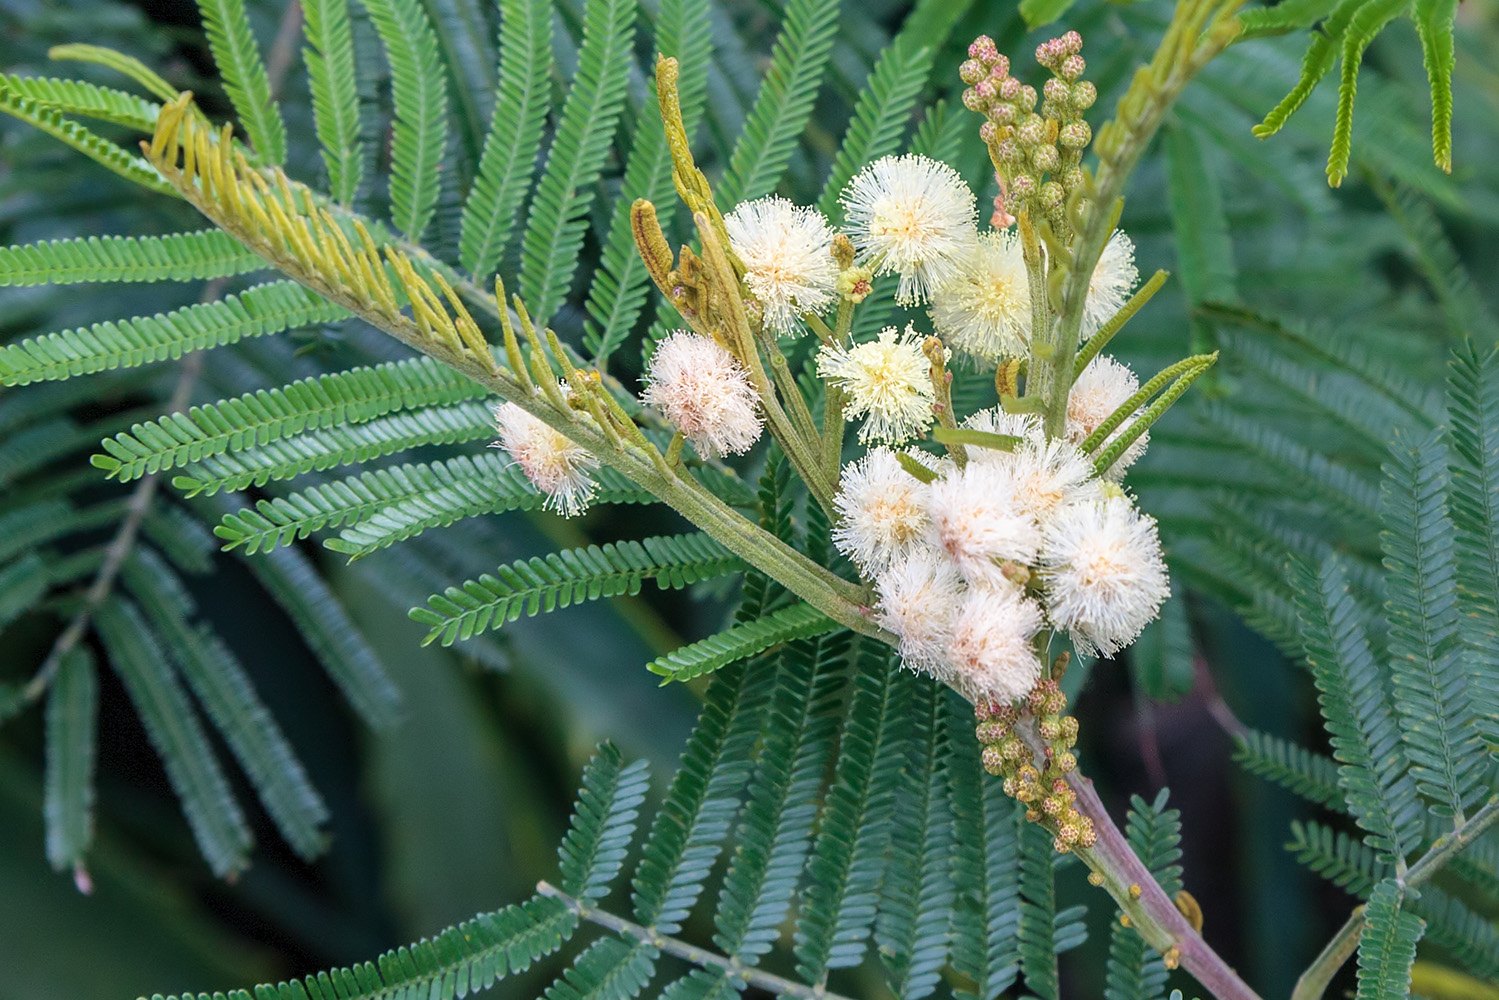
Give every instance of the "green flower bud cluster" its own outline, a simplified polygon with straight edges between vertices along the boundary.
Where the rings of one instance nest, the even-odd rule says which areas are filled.
[[[1065,777],[1078,766],[1074,749],[1078,734],[1077,718],[1065,714],[1066,700],[1056,679],[1039,681],[1026,701],[1017,706],[981,703],[976,706],[976,736],[982,747],[982,763],[988,773],[1003,778],[1005,793],[1025,805],[1027,819],[1041,824],[1053,834],[1053,845],[1058,854],[1093,846],[1097,833],[1091,820],[1075,808],[1075,793]],[[1034,730],[1041,744],[1039,757],[1018,730],[1023,720],[1034,720]]]
[[[958,73],[967,87],[962,97],[966,108],[986,118],[980,129],[996,171],[1005,183],[1007,200],[1017,209],[1031,209],[1042,213],[1057,234],[1065,233],[1067,199],[1083,182],[1081,158],[1093,135],[1083,115],[1097,100],[1096,86],[1081,78],[1086,66],[1081,54],[1082,38],[1072,30],[1037,47],[1036,60],[1053,74],[1043,87],[1037,111],[1038,91],[1010,75],[1010,64],[989,36],[981,36],[971,44]]]

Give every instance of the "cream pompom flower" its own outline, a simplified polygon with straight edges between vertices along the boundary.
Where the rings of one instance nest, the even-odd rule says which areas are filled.
[[[1124,306],[1138,282],[1139,274],[1135,261],[1135,244],[1122,230],[1116,230],[1109,239],[1091,276],[1083,312],[1082,327],[1084,335],[1090,335],[1098,330]]]
[[[991,364],[1008,357],[1016,357],[1025,353],[1029,341],[1031,306],[1028,276],[1017,237],[1008,230],[981,235],[974,251],[965,259],[955,276],[934,290],[930,310],[936,333],[956,350]]]
[[[909,325],[903,333],[890,326],[881,331],[876,340],[846,347],[826,345],[818,352],[817,367],[819,375],[838,385],[848,396],[846,412],[851,417],[866,416],[859,440],[899,443],[925,431],[935,418],[932,408],[935,397],[930,375],[930,363],[922,349],[922,337]]]
[[[876,580],[877,603],[875,617],[878,624],[899,637],[899,649],[903,662],[909,669],[930,673],[945,679],[947,673],[944,655],[950,639],[953,618],[963,594],[962,581],[950,563],[934,551],[917,548],[892,564]]]
[[[1068,399],[1066,432],[1068,440],[1079,445],[1139,389],[1139,380],[1128,366],[1108,356],[1099,356],[1089,363],[1075,381]],[[1122,478],[1126,470],[1143,455],[1148,445],[1149,435],[1147,431],[1139,437],[1105,473],[1106,478],[1117,481]],[[1129,425],[1127,420],[1105,440],[1100,447],[1105,447]]]
[[[954,617],[945,654],[953,683],[969,698],[1011,704],[1026,696],[1040,678],[1042,665],[1032,642],[1044,623],[1040,606],[1016,588],[974,588],[968,592]]]
[[[834,503],[840,519],[832,531],[833,542],[867,576],[879,573],[907,551],[926,534],[929,522],[926,507],[927,487],[904,469],[892,450],[879,447],[845,468]]]
[[[745,265],[744,283],[762,308],[766,327],[782,333],[792,330],[801,314],[820,312],[835,301],[838,268],[830,250],[834,234],[826,218],[816,209],[798,206],[783,197],[771,196],[740,204],[724,220],[732,248]]]
[[[963,428],[994,434],[1025,439],[1035,439],[1041,436],[1040,420],[1033,414],[1009,414],[999,407],[990,407],[973,413],[963,421]],[[977,461],[1007,461],[1010,453],[990,448],[971,448],[969,452],[969,459]]]
[[[1055,626],[1068,631],[1081,652],[1112,655],[1132,643],[1156,616],[1171,591],[1155,520],[1137,510],[1127,498],[1121,495],[1094,502],[1073,505],[1059,512],[1046,527],[1041,560],[1041,570],[1049,617]]]
[[[1009,472],[1002,463],[973,462],[930,484],[929,513],[931,524],[931,539],[970,583],[997,586],[1005,584],[1004,562],[1027,565],[1036,558],[1041,538],[1035,519],[1019,504]]]
[[[566,516],[574,516],[586,509],[596,490],[596,484],[591,474],[600,464],[595,456],[516,404],[506,402],[493,411],[499,440],[490,445],[507,451],[530,482],[546,496],[544,507]]]
[[[1003,459],[995,465],[1010,479],[1008,485],[1017,507],[1041,525],[1057,511],[1069,505],[1097,497],[1099,485],[1090,460],[1072,444],[1063,440],[1047,441],[1032,437],[1010,453],[999,453]]]
[[[758,439],[762,428],[757,396],[743,367],[726,348],[707,337],[691,332],[677,330],[657,344],[645,375],[646,387],[641,400],[661,412],[701,453],[710,456],[745,453]]]
[[[953,279],[964,259],[972,253],[977,239],[975,196],[957,172],[948,165],[923,156],[908,155],[879,158],[855,176],[841,196],[848,232],[860,254],[860,260],[882,273],[899,273],[900,281],[896,297],[903,305],[924,302],[931,290]]]

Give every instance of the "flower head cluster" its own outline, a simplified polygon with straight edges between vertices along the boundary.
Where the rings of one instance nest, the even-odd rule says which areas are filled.
[[[951,166],[917,154],[879,158],[855,176],[841,196],[849,234],[860,255],[859,259],[881,273],[897,273],[900,277],[896,300],[906,305],[924,302],[934,290],[955,276],[964,260],[971,255],[977,236],[975,195]]]
[[[741,363],[725,348],[710,338],[688,331],[676,331],[658,343],[645,376],[646,387],[641,400],[657,409],[705,456],[745,453],[759,438],[762,428],[757,396]]]
[[[762,309],[765,326],[782,334],[794,328],[800,314],[821,312],[835,301],[839,271],[831,250],[834,233],[825,217],[815,209],[798,206],[783,197],[770,196],[741,204],[724,219],[731,246],[745,266],[744,283]]]
[[[1017,237],[1009,231],[995,231],[980,236],[972,252],[962,260],[954,276],[934,292],[930,310],[936,333],[958,351],[992,364],[1006,358],[1023,356],[1028,346],[1031,322],[1031,305],[1028,276]]]
[[[496,408],[494,414],[498,440],[491,445],[507,451],[533,486],[546,496],[544,507],[566,516],[574,516],[586,509],[597,488],[592,473],[599,467],[599,460],[588,451],[516,404],[507,402]],[[567,394],[568,386],[563,382],[562,389]]]
[[[930,363],[922,348],[922,337],[909,325],[903,332],[893,327],[886,327],[875,340],[846,347],[829,345],[822,348],[817,359],[818,374],[840,387],[848,396],[847,412],[850,417],[866,416],[860,435],[861,441],[898,443],[926,430],[932,423],[935,394],[930,375]]]
[[[935,675],[975,699],[1006,705],[1022,700],[1043,677],[1041,637],[1046,626],[1067,632],[1081,651],[1109,655],[1128,645],[1155,616],[1170,589],[1154,521],[1136,508],[1120,489],[1094,476],[1092,464],[1069,440],[1045,440],[1033,418],[989,410],[971,416],[966,427],[1020,439],[1012,449],[969,447],[966,462],[923,457],[931,478],[910,475],[894,452],[881,448],[845,469],[837,501],[836,545],[876,584],[878,621],[899,637],[902,657],[908,667]]]

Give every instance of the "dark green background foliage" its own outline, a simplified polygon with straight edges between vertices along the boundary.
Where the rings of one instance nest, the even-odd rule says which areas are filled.
[[[768,965],[784,975],[838,966],[834,987],[855,994],[1157,995],[1166,979],[1080,868],[1058,863],[1036,827],[1017,824],[995,782],[980,779],[962,713],[869,652],[846,660],[839,636],[803,640],[703,683],[658,689],[645,663],[784,599],[659,507],[605,506],[573,522],[532,510],[535,499],[485,450],[485,414],[470,390],[429,367],[408,364],[306,384],[286,402],[353,394],[359,413],[307,429],[333,458],[191,441],[158,466],[161,413],[404,357],[385,337],[282,288],[262,295],[298,315],[295,331],[167,363],[0,392],[0,997],[122,997],[159,991],[211,990],[346,965],[530,896],[541,878],[588,898],[604,894],[646,796],[627,871],[646,888],[611,897],[619,911],[757,958],[769,949],[804,863],[801,922]],[[1395,670],[1396,701],[1371,736],[1359,694],[1386,683],[1384,662],[1345,627],[1350,615],[1396,660],[1426,654],[1431,622],[1454,631],[1461,581],[1428,594],[1385,584],[1426,558],[1468,570],[1490,481],[1474,483],[1498,421],[1499,26],[1494,7],[1471,1],[1460,10],[1451,173],[1433,168],[1422,47],[1398,21],[1368,47],[1359,86],[1348,179],[1335,193],[1323,177],[1336,85],[1317,90],[1283,131],[1266,142],[1249,131],[1296,81],[1306,32],[1246,42],[1214,62],[1174,111],[1130,188],[1122,225],[1136,239],[1141,272],[1174,272],[1117,344],[1145,372],[1217,347],[1220,364],[1154,432],[1150,454],[1130,476],[1145,506],[1161,519],[1176,596],[1127,660],[1071,672],[1084,764],[1142,856],[1168,888],[1185,884],[1208,912],[1207,934],[1265,995],[1281,995],[1361,895],[1381,920],[1408,921],[1388,893],[1393,848],[1411,849],[1426,838],[1419,795],[1453,809],[1469,807],[1491,779],[1472,727]],[[1028,33],[1009,3],[933,0],[558,0],[550,18],[480,0],[351,4],[351,63],[314,64],[340,112],[315,120],[300,36],[277,0],[248,0],[249,24],[274,81],[214,70],[245,55],[189,4],[10,0],[0,12],[0,74],[75,75],[119,86],[108,71],[48,63],[51,44],[86,41],[129,52],[191,90],[217,120],[238,114],[262,151],[285,144],[292,174],[412,233],[443,259],[486,274],[495,269],[583,353],[628,381],[659,325],[621,213],[630,196],[672,203],[669,166],[648,94],[656,44],[684,53],[684,105],[723,203],[776,190],[834,212],[837,190],[867,159],[909,146],[955,162],[985,200],[994,194],[975,120],[956,103],[963,45],[987,31],[1021,66],[1042,34]],[[172,234],[204,227],[188,206],[143,191],[10,118],[0,118],[0,247],[82,236]],[[14,340],[192,305],[204,280],[45,287],[36,263],[0,257],[0,338]],[[1495,850],[1487,843],[1416,913],[1428,923],[1425,957],[1493,977]],[[1095,122],[1149,55],[1170,7],[1160,2],[1075,3],[1063,22],[1080,30],[1100,93]],[[168,466],[112,597],[65,661],[46,705],[22,710],[20,694],[103,564],[141,473]],[[698,851],[735,828],[730,796],[747,798],[735,854],[698,889],[657,895],[676,814],[708,800]],[[1375,760],[1339,785],[1317,709],[1355,756],[1447,718],[1453,751],[1433,759],[1413,740],[1409,775],[1383,774]],[[782,492],[773,462],[758,482],[719,485],[770,525],[817,546],[826,528]],[[213,297],[244,291],[252,264],[226,239],[185,255],[180,277],[209,278]],[[871,886],[893,852],[882,898],[867,901],[882,956],[859,963],[864,943],[837,880]],[[607,738],[589,775],[614,817],[590,816],[556,854],[585,760]],[[835,788],[820,801],[822,828],[860,838],[851,859],[809,837],[814,818],[776,804]],[[709,789],[668,784],[695,723],[690,752],[722,757]],[[641,957],[610,937],[578,963],[646,975]],[[507,997],[538,993],[567,966],[548,958],[500,988]],[[405,509],[371,518],[381,499],[445,488],[438,512]],[[93,799],[92,897],[66,875],[86,838]],[[463,225],[464,194],[500,222],[483,230]],[[567,922],[540,903],[497,919]],[[655,540],[514,566],[582,545]],[[430,597],[465,579],[495,574],[464,597]],[[284,128],[256,98],[275,86]],[[603,483],[616,504],[637,500],[625,483]],[[606,570],[607,582],[580,591],[566,582]],[[174,768],[163,769],[152,742],[176,747]],[[972,406],[984,400],[982,378],[960,387]],[[777,719],[752,759],[762,711]],[[448,132],[418,110],[445,106]]]

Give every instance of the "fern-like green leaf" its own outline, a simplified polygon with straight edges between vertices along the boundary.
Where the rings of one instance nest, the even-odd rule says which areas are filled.
[[[1275,783],[1316,804],[1340,811],[1347,807],[1339,784],[1337,764],[1330,759],[1290,742],[1260,731],[1250,729],[1238,736],[1234,759],[1251,772]]]
[[[159,193],[172,194],[173,190],[144,159],[65,117],[58,107],[28,98],[9,88],[0,85],[0,113],[9,115],[60,141],[114,173],[136,184]]]
[[[840,736],[839,754],[807,868],[808,878],[796,931],[795,948],[800,976],[816,983],[827,969],[853,966],[862,961],[875,916],[886,851],[891,839],[895,791],[906,754],[900,714],[916,677],[899,669],[894,657],[869,649],[860,651],[845,728]]]
[[[1455,65],[1454,27],[1458,0],[1415,0],[1413,18],[1422,46],[1424,63],[1430,86],[1432,109],[1432,135],[1434,160],[1438,167],[1450,174],[1452,167],[1452,78]]]
[[[190,496],[211,495],[225,490],[235,491],[351,463],[357,463],[419,447],[484,439],[493,434],[491,410],[486,404],[471,402],[395,413],[359,424],[332,426],[231,453],[209,456],[187,467],[186,472],[173,478],[173,485]],[[107,469],[114,456],[102,456]]]
[[[1299,862],[1321,877],[1357,896],[1366,897],[1388,872],[1388,867],[1378,855],[1358,838],[1319,823],[1293,821],[1291,828],[1292,839],[1285,846]]]
[[[79,116],[121,125],[136,131],[148,134],[154,131],[159,105],[134,94],[77,80],[43,77],[27,77],[0,73],[0,91],[33,101],[62,115]]]
[[[1172,224],[1176,236],[1177,268],[1187,301],[1192,329],[1191,351],[1198,353],[1212,349],[1211,326],[1194,311],[1203,302],[1229,303],[1237,299],[1235,266],[1232,243],[1217,170],[1211,169],[1207,155],[1193,130],[1179,125],[1166,129],[1164,140]]]
[[[98,682],[93,658],[86,648],[74,647],[62,659],[49,691],[46,718],[46,766],[44,807],[47,857],[54,868],[62,871],[80,865],[93,840],[94,775],[97,753]]]
[[[1451,510],[1458,564],[1458,588],[1469,611],[1463,625],[1469,651],[1470,694],[1479,701],[1478,724],[1491,748],[1499,747],[1499,522],[1499,356],[1491,351],[1481,357],[1475,345],[1468,344],[1456,350],[1448,372],[1450,422]]]
[[[304,379],[276,389],[258,391],[139,424],[100,443],[106,454],[94,455],[93,464],[123,482],[227,453],[265,445],[312,430],[365,422],[398,410],[454,404],[486,395],[484,389],[456,371],[427,358],[419,358]]]
[[[896,152],[918,96],[924,88],[933,64],[933,52],[898,36],[881,54],[864,85],[818,202],[818,209],[831,218],[835,216],[842,189],[864,165],[882,156]]]
[[[497,571],[430,597],[427,606],[412,609],[410,618],[431,628],[423,644],[440,641],[445,647],[525,616],[541,614],[588,600],[638,593],[643,582],[651,578],[663,589],[676,589],[739,569],[741,562],[705,535],[693,533],[564,550],[502,566]]]
[[[286,155],[286,133],[279,106],[274,99],[268,75],[251,28],[244,0],[198,0],[198,6],[213,57],[225,90],[252,145],[261,159],[276,164],[283,162]]]
[[[242,546],[247,554],[290,544],[324,528],[351,525],[328,547],[354,555],[364,555],[436,527],[445,526],[463,518],[513,510],[539,510],[545,499],[507,456],[493,451],[461,456],[442,462],[398,465],[324,483],[287,496],[259,500],[254,507],[227,513],[214,530],[228,551]],[[612,469],[604,468],[597,473],[598,488],[595,503],[649,503],[655,500]]]
[[[1386,880],[1377,886],[1365,907],[1363,928],[1358,944],[1357,1000],[1404,1000],[1410,995],[1410,979],[1418,942],[1424,930],[1424,922],[1407,907],[1403,891],[1394,881]]]
[[[731,205],[765,195],[774,189],[785,169],[797,139],[805,127],[819,91],[837,29],[839,0],[788,0],[772,55],[755,102],[733,151],[726,174],[717,191],[722,204]]]
[[[489,131],[483,147],[476,176],[463,208],[461,222],[460,255],[463,266],[481,282],[494,271],[510,241],[516,218],[527,191],[539,150],[549,101],[552,64],[552,5],[544,0],[500,0],[498,86]]]
[[[620,192],[617,197],[599,263],[587,297],[584,348],[601,366],[634,328],[644,309],[650,287],[647,270],[635,244],[630,214],[635,199],[644,198],[656,205],[659,222],[668,233],[679,204],[673,185],[672,161],[660,115],[649,99],[637,119]],[[699,117],[707,94],[707,71],[714,43],[709,31],[709,0],[664,0],[656,17],[656,44],[659,54],[678,59],[678,97],[682,118],[690,134]]]
[[[631,1000],[643,990],[654,972],[658,951],[651,946],[626,942],[616,937],[607,937],[596,941],[585,950],[557,981],[543,993],[544,1000]]]
[[[951,860],[954,844],[954,822],[947,769],[950,757],[944,704],[948,691],[929,681],[917,684],[906,710],[911,714],[914,732],[904,784],[897,800],[892,839],[891,870],[886,873],[876,934],[891,989],[904,1000],[914,1000],[931,995],[940,981],[940,973],[948,960],[955,887],[952,877]]]
[[[1308,29],[1332,15],[1341,0],[1282,0],[1278,4],[1251,7],[1241,11],[1239,15],[1241,30],[1237,40],[1241,41],[1252,38]]]
[[[829,707],[838,700],[846,676],[842,665],[850,642],[846,633],[791,644],[781,653],[778,684],[770,705],[765,738],[738,827],[736,853],[726,875],[715,912],[715,943],[729,956],[751,964],[766,954],[778,938],[810,847],[818,797],[833,739],[835,719]]]
[[[189,624],[197,609],[179,579],[149,548],[137,548],[125,565],[122,578],[188,684],[254,787],[257,794],[289,845],[305,860],[312,860],[326,850],[328,810],[286,737],[260,698],[242,664],[216,633],[206,626]]]
[[[5,247],[0,247],[0,287],[94,283],[182,281],[231,276],[264,269],[265,263],[227,234],[217,229],[160,236],[134,237],[84,237]]]
[[[1063,17],[1076,0],[1019,0],[1018,8],[1028,28],[1034,29],[1051,23]]]
[[[1403,858],[1418,844],[1422,813],[1400,744],[1399,732],[1361,618],[1362,614],[1349,593],[1347,579],[1338,559],[1328,559],[1319,571],[1298,560],[1294,569],[1298,580],[1297,599],[1306,654],[1310,663],[1335,757],[1340,761],[1339,777],[1350,811],[1370,836],[1370,843],[1392,861]]]
[[[179,358],[189,352],[222,346],[248,338],[346,318],[347,312],[292,281],[266,283],[214,302],[191,305],[164,314],[109,322],[36,337],[0,347],[0,384],[15,386]]]
[[[94,617],[96,628],[162,762],[206,861],[218,877],[229,878],[246,869],[251,842],[251,833],[197,716],[179,682],[171,671],[164,651],[134,606],[116,597],[101,606]]]
[[[539,325],[553,318],[567,293],[577,269],[590,206],[625,101],[626,89],[622,83],[628,76],[637,6],[635,0],[586,0],[583,34],[575,77],[563,105],[558,127],[533,199],[522,246],[521,292]]]
[[[0,630],[30,609],[47,590],[48,582],[48,567],[34,551],[0,567]]]
[[[390,68],[395,113],[391,141],[390,189],[392,221],[410,241],[419,241],[433,215],[439,195],[447,133],[448,76],[430,19],[419,0],[362,0],[382,42]]]
[[[1039,825],[1025,819],[1023,810],[1017,809],[1014,814],[1020,856],[1018,885],[1020,893],[1019,916],[1016,933],[1021,967],[1027,989],[1041,1000],[1059,1000],[1056,927],[1057,917],[1054,877],[1054,854],[1050,835]]]
[[[329,193],[342,205],[350,205],[358,192],[362,176],[364,151],[360,135],[359,100],[353,35],[347,0],[303,0],[305,46],[303,52],[311,95],[315,126],[328,179]]]
[[[621,868],[633,837],[640,808],[648,789],[648,771],[644,760],[625,765],[619,750],[605,742],[598,750],[585,768],[569,829],[559,848],[561,887],[565,893],[585,903],[591,903],[603,898]]]
[[[1413,446],[1398,437],[1392,448],[1382,495],[1384,565],[1387,570],[1387,614],[1395,707],[1401,723],[1401,733],[1417,787],[1447,814],[1460,818],[1486,786],[1488,760],[1477,729],[1476,707],[1468,694],[1469,676],[1464,660],[1453,531],[1444,502],[1449,482],[1447,450],[1439,431]]]
[[[712,677],[702,710],[666,796],[650,827],[633,880],[633,908],[637,921],[671,935],[677,931],[700,896],[739,808],[739,797],[751,771],[751,751],[762,728],[761,723],[776,674],[758,661],[728,667]]]
[[[487,988],[502,978],[523,972],[540,959],[558,950],[577,929],[577,916],[560,902],[547,898],[534,898],[524,903],[479,916],[449,928],[434,937],[385,953],[377,961],[329,970],[303,979],[211,994],[154,995],[150,1000],[453,1000]]]
[[[797,603],[754,620],[741,623],[698,642],[680,648],[649,663],[646,668],[664,679],[662,685],[675,681],[685,681],[719,669],[733,662],[756,655],[776,645],[829,632],[839,627],[836,622],[808,604]]]
[[[1179,811],[1166,808],[1167,792],[1164,788],[1151,803],[1137,796],[1132,797],[1126,825],[1126,836],[1135,854],[1145,865],[1169,897],[1182,890],[1180,859],[1181,824]],[[1112,926],[1105,994],[1106,1000],[1153,1000],[1162,994],[1168,972],[1161,958],[1147,944],[1136,929],[1117,922]]]

